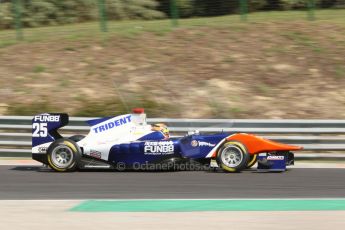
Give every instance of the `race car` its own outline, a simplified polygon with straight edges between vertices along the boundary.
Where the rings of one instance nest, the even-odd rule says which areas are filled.
[[[212,134],[200,134],[197,130],[182,137],[170,137],[169,128],[164,124],[147,124],[144,109],[134,109],[132,113],[111,117],[100,118],[87,121],[90,127],[90,131],[86,136],[78,135],[67,138],[62,137],[58,131],[62,127],[67,125],[69,121],[69,115],[60,113],[45,113],[34,116],[32,120],[32,158],[59,172],[69,172],[85,168],[106,168],[123,170],[140,168],[144,165],[178,165],[192,162],[228,172],[238,172],[250,168],[258,161],[258,171],[286,171],[286,166],[294,164],[294,154],[291,152],[303,149],[301,147],[288,145],[271,141],[255,135],[243,133],[227,133],[223,132]]]

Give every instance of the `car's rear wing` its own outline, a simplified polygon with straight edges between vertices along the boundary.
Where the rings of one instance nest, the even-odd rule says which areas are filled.
[[[58,133],[58,129],[62,127],[67,125],[69,121],[69,117],[68,114],[50,113],[42,113],[44,114],[35,115],[32,120],[32,148],[47,143],[55,141],[57,139],[62,138],[62,136]]]

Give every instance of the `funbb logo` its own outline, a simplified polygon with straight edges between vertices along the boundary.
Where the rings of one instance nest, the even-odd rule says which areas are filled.
[[[167,142],[146,142],[144,148],[144,153],[147,155],[154,155],[169,154],[173,154],[174,152],[174,147],[173,142],[169,141],[165,141]]]
[[[40,122],[59,122],[60,120],[60,116],[58,115],[38,115],[34,117],[34,121],[37,122],[37,121]]]

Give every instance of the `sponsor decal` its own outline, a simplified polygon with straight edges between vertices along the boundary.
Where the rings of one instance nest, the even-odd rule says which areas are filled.
[[[144,150],[144,154],[147,155],[166,155],[173,154],[174,152],[174,145],[172,141],[163,141],[159,142],[145,142]]]
[[[215,144],[211,144],[213,143],[199,141],[193,140],[191,143],[192,146],[195,147],[199,146],[201,147],[205,146],[210,147],[214,147],[217,145]]]
[[[198,146],[198,141],[194,140],[191,142],[191,146],[196,147]]]
[[[213,144],[208,142],[203,142],[199,141],[198,143],[200,147],[205,146],[209,147],[213,147],[217,144]]]
[[[284,160],[285,159],[284,156],[269,156],[268,155],[267,160],[274,160],[272,161],[277,160]]]
[[[101,159],[101,152],[94,150],[90,150],[90,156],[98,159]]]
[[[38,150],[39,153],[46,153],[47,151],[47,147],[39,147]]]
[[[118,119],[114,121],[112,121],[94,128],[93,129],[95,133],[100,133],[113,128],[116,127],[121,126],[130,122],[131,122],[131,115],[128,115],[128,116]]]
[[[41,114],[43,115],[38,115],[34,117],[34,121],[37,122],[35,121],[42,122],[59,122],[60,120],[60,116],[58,115],[53,115],[45,114]]]

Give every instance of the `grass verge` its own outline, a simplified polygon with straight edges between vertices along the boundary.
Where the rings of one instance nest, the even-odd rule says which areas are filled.
[[[137,21],[133,20],[129,21],[109,21],[108,23],[109,33],[101,33],[99,27],[99,22],[91,22],[75,24],[71,24],[62,26],[56,26],[33,28],[25,28],[23,31],[25,42],[39,42],[49,40],[67,39],[72,40],[77,40],[85,38],[100,38],[105,39],[115,34],[129,38],[144,32],[147,32],[162,36],[172,30],[171,20],[166,19],[165,20],[143,21]],[[239,15],[231,15],[227,16],[206,18],[181,19],[179,22],[179,28],[198,27],[204,26],[209,27],[232,27],[235,29],[245,29],[245,23],[241,22]],[[248,23],[262,23],[278,21],[292,21],[307,20],[307,15],[306,11],[274,11],[272,12],[260,12],[248,14]],[[310,22],[313,23],[323,22],[327,21],[338,24],[345,24],[345,10],[341,9],[335,10],[316,10],[316,21]],[[15,40],[16,36],[15,30],[4,30],[0,32],[0,48],[12,45],[17,44]]]

